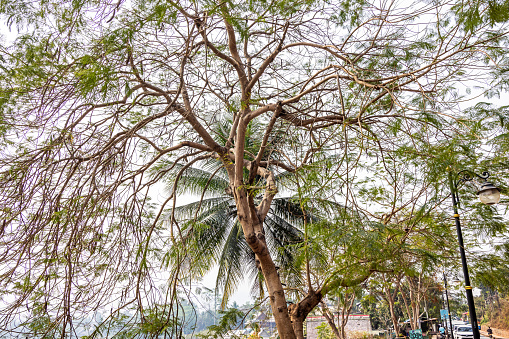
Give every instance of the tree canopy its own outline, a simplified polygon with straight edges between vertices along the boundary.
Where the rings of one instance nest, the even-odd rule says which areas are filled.
[[[183,277],[189,255],[188,228],[184,231],[179,220],[164,217],[179,204],[185,172],[214,160],[221,164],[243,236],[259,265],[281,338],[303,338],[302,321],[330,289],[360,283],[374,273],[391,267],[374,254],[377,246],[392,254],[405,250],[405,234],[419,229],[419,222],[441,206],[449,194],[442,187],[448,170],[477,169],[494,159],[493,168],[506,169],[506,136],[497,144],[493,139],[506,132],[506,107],[480,101],[478,97],[496,97],[506,92],[508,68],[506,14],[499,2],[474,1],[468,9],[464,2],[418,1],[412,2],[349,0],[249,1],[173,0],[0,1],[0,15],[17,34],[14,43],[0,46],[0,217],[1,221],[0,284],[4,297],[0,316],[6,332],[36,322],[31,328],[38,335],[68,336],[85,314],[111,307],[108,319],[121,310],[132,307],[149,334],[178,333],[179,294],[189,281]],[[287,307],[286,293],[265,236],[264,222],[278,193],[286,189],[296,194],[301,211],[320,209],[313,201],[332,201],[341,206],[328,221],[303,226],[302,262],[305,293],[296,304]],[[319,240],[341,239],[356,269],[342,275],[349,263],[340,269],[318,266]],[[372,241],[373,247],[349,252],[347,232],[341,225],[355,227],[351,243]],[[179,247],[165,271],[160,269],[171,249]],[[288,173],[288,186],[276,184],[276,175]],[[313,278],[312,268],[331,273],[327,277]],[[478,208],[485,215],[497,215],[493,207]],[[505,222],[491,223],[504,232]],[[478,232],[488,232],[485,224],[478,224]],[[326,279],[317,290],[315,282]]]

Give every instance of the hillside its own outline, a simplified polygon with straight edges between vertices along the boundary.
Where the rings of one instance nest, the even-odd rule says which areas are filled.
[[[500,298],[500,303],[494,307],[493,312],[491,315],[488,325],[492,327],[495,335],[501,336],[505,338],[509,338],[509,297],[504,298]]]

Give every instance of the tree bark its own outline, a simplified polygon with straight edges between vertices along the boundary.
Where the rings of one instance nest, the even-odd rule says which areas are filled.
[[[329,315],[327,310],[323,302],[322,304],[323,314],[327,321],[329,325],[329,326],[332,330],[333,331],[336,338],[341,339],[341,335],[335,323],[334,322],[334,318],[332,313],[329,317]]]
[[[412,316],[410,309],[410,305],[409,307],[407,300],[403,291],[401,291],[401,297],[403,300],[405,308],[404,311],[406,311],[406,314],[409,320],[410,318],[411,320]],[[412,322],[410,322],[411,326],[412,328]]]
[[[396,336],[399,336],[400,330],[397,317],[396,316],[394,308],[395,306],[395,301],[399,292],[403,275],[401,274],[396,276],[396,280],[394,290],[391,294],[391,289],[392,281],[389,285],[389,282],[383,274],[382,276],[384,283],[382,297],[388,304],[391,316],[391,320],[393,324]]]
[[[269,295],[269,298],[273,312],[277,328],[281,339],[290,339],[299,338],[294,331],[289,314],[283,289],[280,279],[274,264],[265,246],[265,250],[261,253],[256,253],[260,261],[262,272],[264,276]]]
[[[355,292],[353,292],[350,296],[346,291],[345,293],[345,297],[344,304],[342,309],[341,318],[341,339],[346,339],[346,333],[345,328],[348,322],[351,311],[352,310],[355,299]],[[347,307],[347,303],[348,301],[348,305]],[[345,314],[346,312],[346,316],[345,318]]]
[[[240,218],[239,214],[239,219],[244,230],[247,242],[257,257],[260,263],[260,267],[264,276],[275,321],[281,339],[292,339],[296,338],[291,322],[282,285],[275,265],[268,251],[262,226],[260,223],[256,224],[249,223],[246,217]],[[238,199],[241,201],[244,199]]]
[[[259,167],[244,159],[245,141],[247,121],[240,118],[235,135],[235,145],[232,156],[230,153],[221,155],[221,159],[227,170],[237,209],[237,215],[247,242],[259,261],[261,270],[264,277],[277,329],[281,339],[292,339],[296,338],[289,314],[285,296],[278,272],[268,250],[264,233],[263,224],[272,200],[277,193],[277,189],[272,172],[265,168]],[[249,182],[245,183],[243,171],[246,167],[250,173],[254,172],[266,179],[265,193],[259,206],[255,206],[254,198],[249,189]],[[240,114],[244,116],[250,111],[247,106]]]
[[[296,304],[291,304],[289,307],[290,316],[297,339],[304,339],[303,324],[308,314],[319,304],[323,297],[320,291],[311,290],[303,300]]]
[[[295,320],[292,323],[296,338],[300,339],[304,339],[304,334],[303,325],[305,318],[303,319],[300,318]]]
[[[397,337],[399,336],[400,332],[398,321],[398,320],[394,311],[394,299],[393,301],[392,296],[389,295],[388,299],[389,308],[391,316],[391,318],[394,328],[396,336]]]

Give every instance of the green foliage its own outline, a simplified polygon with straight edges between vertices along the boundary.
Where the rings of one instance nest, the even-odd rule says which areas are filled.
[[[362,18],[362,14],[364,7],[367,3],[363,0],[348,0],[344,1],[341,1],[339,5],[339,11],[330,18],[338,25],[342,26],[348,23],[350,27],[354,27],[360,23],[360,19]]]
[[[470,1],[462,1],[453,6],[453,10],[455,11],[459,23],[463,26],[466,31],[472,32],[479,26],[486,23],[492,26],[499,23],[503,23],[509,21],[509,1],[505,0],[472,0]]]
[[[471,264],[476,272],[475,279],[478,285],[487,287],[494,291],[499,291],[503,293],[509,292],[509,243],[502,243],[504,244],[494,246],[496,253],[484,254]]]
[[[327,323],[323,322],[318,326],[316,328],[318,331],[318,339],[334,339],[335,337],[334,333],[333,332]]]
[[[390,313],[387,303],[382,302],[381,298],[377,297],[372,293],[365,293],[360,300],[361,305],[363,314],[370,314],[370,319],[371,325],[373,330],[381,329],[385,330],[387,326],[390,322]],[[400,310],[396,310],[398,313],[398,318],[403,316],[402,312],[400,315]]]
[[[140,333],[147,335],[154,335],[166,332],[170,327],[175,326],[173,318],[170,313],[169,306],[167,306],[160,309],[155,309],[153,308],[146,311],[144,315],[144,321],[139,325],[140,329]]]
[[[230,308],[226,310],[219,311],[221,317],[217,325],[212,325],[208,327],[208,333],[201,335],[200,333],[197,337],[204,338],[224,338],[226,333],[235,329],[237,325],[239,319],[245,316],[243,312],[234,308]]]
[[[7,296],[0,310],[2,330],[27,307],[33,333],[69,333],[71,319],[111,307],[112,299],[121,309],[133,304],[132,314],[116,312],[97,330],[106,335],[108,325],[119,337],[154,336],[165,332],[177,337],[185,326],[177,314],[181,285],[220,264],[218,286],[224,290],[224,302],[245,274],[255,276],[262,291],[264,281],[236,217],[238,205],[232,196],[246,192],[252,215],[263,221],[268,251],[280,268],[280,277],[293,292],[303,288],[308,267],[312,285],[326,286],[323,292],[340,293],[340,286],[357,285],[375,271],[402,272],[411,278],[455,255],[450,216],[450,193],[444,184],[448,170],[495,171],[504,190],[509,167],[508,106],[493,104],[491,99],[504,96],[509,87],[506,26],[508,1],[415,2],[410,5],[362,0],[240,1],[86,0],[0,1],[0,16],[17,35],[0,46],[0,257],[5,268],[0,275],[0,288]],[[507,222],[496,208],[481,206],[469,197],[473,186],[459,187],[468,243],[479,237],[495,237],[507,232]],[[256,158],[266,138],[260,165],[275,175],[280,195],[273,200],[268,216],[256,214],[265,193],[272,198],[266,178],[250,173],[248,164]],[[503,285],[506,269],[501,252],[481,258],[493,272],[493,283]],[[243,171],[238,184],[222,167],[236,163]],[[201,201],[181,206],[184,193],[196,195]],[[161,268],[170,281],[159,287]],[[479,279],[488,282],[482,267],[477,270]],[[408,259],[419,260],[420,266],[405,265]],[[283,108],[275,117],[273,107]]]

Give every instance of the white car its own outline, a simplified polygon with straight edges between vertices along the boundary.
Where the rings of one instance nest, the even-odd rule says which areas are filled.
[[[455,337],[456,335],[457,330],[459,327],[463,327],[468,326],[468,324],[462,321],[456,320],[454,320],[452,326],[452,332]]]
[[[454,334],[455,339],[473,339],[473,331],[472,326],[468,325],[469,326],[458,326],[455,333]]]
[[[456,330],[457,327],[467,325],[467,323],[463,321],[457,320],[452,320],[452,325],[453,331],[457,331]],[[448,327],[450,326],[448,321],[448,324],[447,322]]]

